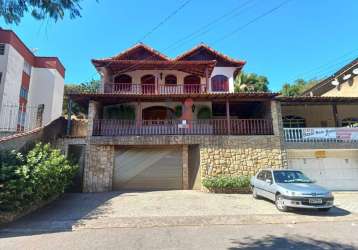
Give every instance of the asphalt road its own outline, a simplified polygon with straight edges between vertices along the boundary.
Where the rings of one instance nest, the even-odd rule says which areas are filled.
[[[85,229],[77,231],[68,232],[25,234],[27,233],[4,233],[0,234],[0,249],[49,249],[53,250],[60,249],[227,249],[231,250],[236,249],[337,249],[358,249],[358,222],[322,222],[291,224],[238,225],[212,226],[208,225],[204,226],[185,226],[165,227],[143,228],[115,228],[93,229]]]

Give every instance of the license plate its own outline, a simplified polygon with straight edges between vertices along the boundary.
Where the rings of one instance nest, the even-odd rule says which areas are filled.
[[[310,204],[322,204],[322,199],[318,198],[310,198],[309,201]]]

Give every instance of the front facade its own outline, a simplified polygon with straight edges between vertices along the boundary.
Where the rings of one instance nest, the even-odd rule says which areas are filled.
[[[114,57],[92,61],[102,78],[101,93],[91,94],[71,94],[70,99],[80,104],[89,106],[88,128],[86,142],[87,157],[84,172],[84,190],[89,192],[130,189],[202,189],[201,180],[207,176],[228,175],[253,175],[258,169],[270,166],[274,168],[282,168],[285,164],[281,135],[282,131],[280,109],[278,102],[274,100],[275,94],[269,93],[234,93],[234,79],[244,66],[244,62],[230,58],[202,44],[178,57],[171,59],[144,45],[140,44]]]
[[[13,31],[0,29],[0,112],[1,116],[0,129],[9,132],[23,131],[29,128],[33,128],[38,121],[37,116],[40,111],[42,113],[41,124],[47,124],[56,119],[62,114],[62,109],[65,69],[57,57],[41,57],[35,56],[31,50],[23,43]]]

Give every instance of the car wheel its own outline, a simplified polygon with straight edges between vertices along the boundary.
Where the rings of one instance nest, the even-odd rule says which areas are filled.
[[[254,199],[259,199],[260,198],[258,194],[257,195],[257,191],[255,187],[252,187],[252,195]]]
[[[318,211],[324,212],[328,212],[331,208],[319,208]]]
[[[288,211],[288,207],[284,205],[284,200],[282,196],[283,195],[278,194],[277,196],[276,194],[275,204],[277,209],[282,212],[286,212]]]

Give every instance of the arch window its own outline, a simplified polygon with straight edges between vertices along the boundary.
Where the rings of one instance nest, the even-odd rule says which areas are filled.
[[[172,85],[176,85],[177,83],[177,77],[174,75],[167,75],[165,78],[165,84]]]
[[[229,89],[229,81],[228,77],[227,77],[223,75],[217,75],[213,77],[212,76],[211,82],[212,86],[211,87],[212,91],[228,91]]]
[[[113,90],[116,92],[130,92],[132,88],[132,77],[128,75],[124,74],[122,74],[114,77],[114,83]]]
[[[200,85],[201,80],[200,77],[194,75],[191,75],[184,77],[184,92],[187,93],[199,93],[201,92]]]
[[[358,118],[346,118],[342,120],[342,127],[358,127]]]
[[[283,127],[286,128],[301,128],[306,127],[306,124],[305,119],[299,116],[286,116],[282,118],[283,123]]]
[[[145,75],[141,77],[141,83],[142,93],[146,94],[148,93],[150,94],[155,93],[155,82],[156,80],[154,75]]]

